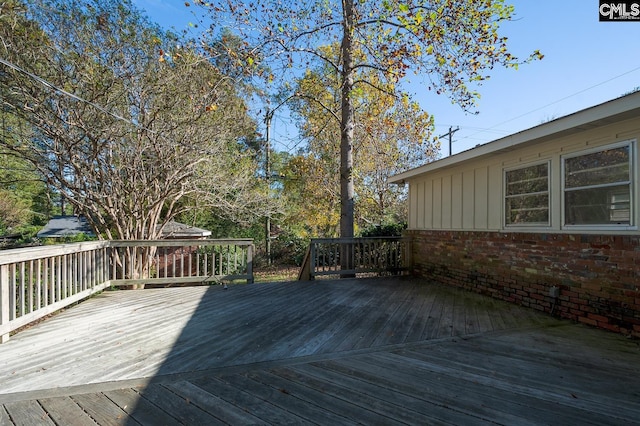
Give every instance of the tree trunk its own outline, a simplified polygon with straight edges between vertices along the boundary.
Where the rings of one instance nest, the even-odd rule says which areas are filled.
[[[343,0],[344,9],[343,36],[341,51],[343,60],[341,76],[342,83],[341,102],[341,131],[340,154],[340,182],[341,194],[340,238],[349,238],[354,236],[354,197],[353,164],[354,114],[354,109],[352,104],[353,74],[353,59],[352,54],[353,44],[353,0]]]
[[[354,192],[353,169],[353,144],[355,123],[354,110],[352,103],[353,75],[353,33],[354,29],[353,22],[353,0],[343,0],[344,9],[343,30],[343,38],[341,48],[343,60],[341,78],[342,82],[341,101],[341,130],[340,153],[340,195],[341,201],[340,238],[350,238],[354,236]],[[349,244],[341,244],[340,263],[343,270],[353,270],[353,247]],[[355,276],[354,274],[342,274],[341,278],[349,278]]]

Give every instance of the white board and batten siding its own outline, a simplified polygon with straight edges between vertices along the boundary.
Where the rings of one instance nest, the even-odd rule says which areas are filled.
[[[424,173],[409,172],[402,180],[409,184],[409,230],[504,231],[504,186],[503,181],[505,170],[549,161],[550,193],[550,226],[544,228],[545,232],[561,232],[562,178],[562,156],[631,140],[636,187],[633,194],[638,194],[638,181],[640,129],[640,116],[609,124],[583,129],[575,128],[570,132],[561,133],[555,137],[549,136],[507,147],[476,156],[470,155],[474,150],[467,151],[463,161],[455,161],[456,155],[439,161],[448,163],[443,166],[427,169]],[[633,224],[640,223],[638,203],[640,197],[635,196]]]
[[[490,191],[490,186],[501,185],[501,174],[498,167],[487,166],[464,171],[460,170],[453,171],[449,174],[445,173],[433,178],[411,181],[409,185],[410,196],[409,229],[416,229],[486,230],[491,229],[496,229],[491,210],[499,200],[492,200],[496,195],[495,191]]]

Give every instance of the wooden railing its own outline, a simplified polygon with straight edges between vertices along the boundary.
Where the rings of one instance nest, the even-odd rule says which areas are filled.
[[[91,295],[109,286],[109,242],[100,241],[54,246],[47,246],[10,250],[0,252],[0,343],[7,341],[10,332]]]
[[[401,237],[378,237],[374,238],[311,239],[310,247],[299,276],[300,280],[312,280],[320,276],[337,275],[345,277],[361,274],[373,274],[382,275],[386,274],[397,275],[404,273],[409,270],[409,241]]]
[[[111,272],[112,286],[125,286],[143,284],[205,283],[238,280],[245,280],[249,283],[253,282],[253,241],[248,239],[190,240],[186,239],[173,239],[169,240],[139,241],[115,241],[111,243],[112,253]]]
[[[235,240],[165,240],[143,241],[101,241],[0,251],[0,343],[7,341],[11,332],[17,329],[111,286],[142,286],[148,284],[198,283],[238,280],[253,282],[253,245],[250,239]]]

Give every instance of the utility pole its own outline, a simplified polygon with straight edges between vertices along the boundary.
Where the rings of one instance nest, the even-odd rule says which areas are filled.
[[[448,136],[449,146],[449,156],[453,155],[452,154],[452,138],[453,134],[459,130],[459,126],[456,127],[456,129],[453,129],[451,125],[448,132],[438,137],[441,138],[445,136]]]
[[[265,178],[268,194],[269,198],[271,189],[270,184],[271,178],[270,153],[270,131],[271,123],[274,113],[287,102],[298,95],[294,94],[283,100],[276,106],[272,109],[267,106],[265,117],[266,132],[265,143]],[[268,266],[272,264],[271,249],[271,237],[270,233],[271,225],[271,216],[268,208],[265,223],[265,247]]]

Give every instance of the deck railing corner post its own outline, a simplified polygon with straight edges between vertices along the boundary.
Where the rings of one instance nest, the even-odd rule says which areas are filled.
[[[248,247],[247,252],[247,283],[250,284],[254,283],[253,266],[253,258],[255,247],[253,243],[253,242],[246,247]]]
[[[310,243],[309,264],[309,280],[311,281],[315,280],[316,264],[316,245],[313,239],[311,239]]]
[[[409,236],[405,236],[405,255],[406,267],[408,271],[408,272],[411,276],[413,273],[414,266],[413,249],[413,239]]]
[[[10,318],[10,308],[9,265],[0,265],[0,326],[8,325]],[[10,334],[8,332],[4,334],[0,334],[0,343],[8,342]]]

